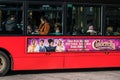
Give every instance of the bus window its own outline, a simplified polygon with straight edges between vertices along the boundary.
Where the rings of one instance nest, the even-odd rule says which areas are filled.
[[[29,4],[29,8],[27,12],[28,12],[27,21],[27,34],[30,35],[62,35],[63,31],[62,28],[63,30],[62,26],[63,28],[62,13],[62,5],[57,5],[41,4]],[[41,17],[42,18],[45,18],[43,19],[42,20],[41,22]]]
[[[105,28],[106,26],[105,31],[105,35],[120,35],[120,7],[115,6],[117,7],[113,6],[108,7],[110,6],[106,7],[106,11],[105,15],[106,13],[105,23],[106,21]]]
[[[101,22],[100,24],[101,18],[101,8],[98,6],[83,6],[68,4],[67,7],[67,31],[66,31],[68,35],[98,35],[99,32],[100,34],[101,26]]]
[[[22,8],[22,4],[20,3],[9,3],[11,4],[5,3],[0,3],[0,34],[6,34],[4,35],[14,34],[14,35],[18,34],[22,34],[23,32],[23,21],[22,16],[23,18],[22,13],[23,13]]]

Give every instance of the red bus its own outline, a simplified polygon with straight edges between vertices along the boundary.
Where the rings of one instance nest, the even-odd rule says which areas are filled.
[[[105,0],[107,1],[102,0],[98,1],[99,0],[60,0],[62,1],[54,0],[12,0],[0,0],[0,76],[4,75],[10,70],[37,70],[60,69],[65,69],[88,68],[99,68],[116,67],[120,67],[120,4],[118,0]]]

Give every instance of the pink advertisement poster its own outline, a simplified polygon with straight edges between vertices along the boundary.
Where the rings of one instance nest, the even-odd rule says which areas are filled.
[[[98,51],[103,50],[117,50],[115,51],[120,50],[120,39],[86,39],[88,40],[84,40],[84,50],[87,51],[93,51],[100,50]]]
[[[77,39],[79,38],[75,39],[71,38],[72,39],[63,38],[59,39],[55,38],[46,39],[48,38],[28,38],[27,41],[27,50],[28,54],[30,52],[73,52],[88,51],[99,51],[110,50],[114,51],[116,50],[120,50],[120,39],[82,39],[84,38]]]

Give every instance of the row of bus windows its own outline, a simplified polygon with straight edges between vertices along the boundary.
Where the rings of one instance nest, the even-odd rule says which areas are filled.
[[[101,6],[89,6],[75,5],[69,4],[65,7],[61,5],[36,5],[38,4],[34,5],[32,4],[28,5],[27,9],[24,9],[24,5],[23,7],[22,4],[2,4],[1,2],[0,7],[0,34],[19,34],[38,35],[120,35],[120,7],[112,6],[107,6],[104,8]],[[25,11],[26,10],[28,11]]]

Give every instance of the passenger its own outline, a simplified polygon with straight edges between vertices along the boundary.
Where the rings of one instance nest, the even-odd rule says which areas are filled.
[[[21,20],[21,21],[18,25],[17,23],[17,27],[15,31],[16,34],[22,34],[23,33],[24,27],[23,20]]]
[[[91,25],[88,27],[87,34],[90,35],[96,35],[97,33],[94,29],[93,25]]]
[[[54,46],[54,40],[50,39],[48,39],[49,46],[46,47],[46,51],[49,52],[55,52],[56,46]]]
[[[31,43],[28,47],[28,52],[34,52],[36,47],[36,40],[34,38],[31,42]]]
[[[11,15],[9,19],[8,17],[8,21],[7,19],[5,26],[7,32],[10,33],[14,33],[16,31],[17,27],[16,20],[14,15]]]
[[[50,29],[50,25],[45,17],[41,17],[40,19],[41,23],[39,26],[38,30],[38,34],[43,35],[47,35],[48,34]]]
[[[46,52],[46,49],[44,45],[44,40],[40,40],[39,44],[37,46],[34,51],[37,52]]]
[[[115,36],[120,35],[120,28],[118,27],[116,32],[114,32],[114,35],[117,35]]]
[[[34,31],[32,27],[33,27],[32,18],[32,11],[30,11],[28,15],[28,19],[27,26],[27,34],[32,34],[33,30]]]
[[[112,26],[108,26],[106,30],[106,34],[104,35],[114,35],[113,31],[113,27]]]
[[[27,34],[32,34],[33,33],[31,27],[31,25],[28,25],[27,28]]]
[[[73,28],[73,32],[72,35],[82,35],[82,27],[78,27],[76,24]]]
[[[22,19],[19,25],[19,27],[23,32],[24,28],[24,24]]]
[[[55,29],[54,27],[55,33],[60,33],[60,29],[61,25],[60,23],[55,23]]]
[[[64,46],[62,40],[58,40],[57,46],[55,51],[58,52],[64,52],[65,51],[65,47]]]

